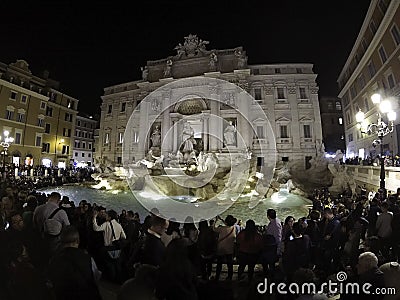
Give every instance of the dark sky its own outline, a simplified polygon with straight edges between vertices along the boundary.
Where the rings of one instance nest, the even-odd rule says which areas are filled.
[[[149,0],[109,1],[28,1],[2,0],[0,4],[0,61],[8,64],[22,58],[28,62],[33,73],[37,75],[45,69],[50,70],[50,77],[61,82],[61,90],[80,100],[79,110],[91,113],[100,106],[104,87],[141,78],[140,66],[145,65],[146,61],[160,59],[175,54],[174,47],[190,33],[196,34],[204,40],[210,41],[207,49],[222,49],[243,46],[247,52],[249,64],[288,63],[313,63],[320,89],[320,96],[337,96],[336,79],[356,39],[371,0],[350,1],[346,0],[312,0],[213,1],[188,0],[184,1],[153,1]]]

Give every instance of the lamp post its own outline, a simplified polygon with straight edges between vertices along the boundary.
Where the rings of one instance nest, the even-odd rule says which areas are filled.
[[[13,137],[9,137],[9,131],[5,130],[3,133],[4,137],[0,136],[0,147],[1,145],[3,149],[1,153],[3,154],[3,178],[5,181],[6,177],[6,162],[5,162],[7,154],[8,149],[10,145],[14,140],[14,138]]]
[[[366,133],[377,134],[378,139],[373,141],[373,145],[375,148],[378,144],[380,147],[380,188],[385,190],[385,170],[383,154],[383,137],[390,133],[394,131],[394,122],[396,119],[396,112],[392,110],[391,103],[388,99],[382,99],[381,94],[376,93],[371,96],[372,104],[376,105],[377,111],[377,123],[367,124],[365,118],[365,114],[360,110],[356,115],[356,119],[358,126],[362,133]],[[388,124],[383,121],[383,116],[386,116]]]

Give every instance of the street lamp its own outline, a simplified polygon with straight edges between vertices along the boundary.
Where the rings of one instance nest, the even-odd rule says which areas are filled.
[[[365,114],[360,110],[356,115],[356,119],[358,126],[362,133],[378,134],[378,139],[373,141],[373,146],[380,145],[380,188],[385,190],[385,170],[383,154],[383,137],[390,133],[394,131],[394,122],[396,119],[396,112],[392,110],[391,103],[388,99],[382,99],[381,94],[376,93],[371,96],[372,104],[376,105],[378,118],[377,123],[367,124],[365,118]],[[388,125],[382,120],[382,115],[386,115],[388,121]]]
[[[3,133],[4,137],[0,136],[0,146],[4,147],[3,148],[3,151],[0,153],[3,154],[3,175],[4,181],[6,178],[6,171],[5,162],[7,154],[8,149],[11,143],[13,143],[14,139],[13,137],[9,137],[9,131],[5,130]]]

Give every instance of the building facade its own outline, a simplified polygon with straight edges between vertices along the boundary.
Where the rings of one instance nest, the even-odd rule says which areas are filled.
[[[324,143],[326,152],[332,154],[336,153],[337,150],[341,150],[343,154],[345,152],[344,125],[342,107],[340,99],[335,97],[320,97],[320,105],[322,128],[323,141]]]
[[[183,78],[193,78],[197,77],[222,79],[242,88],[252,96],[254,103],[259,105],[268,118],[272,128],[271,133],[265,123],[258,123],[253,107],[244,107],[238,96],[232,95],[229,90],[219,90],[217,96],[213,86],[206,87],[202,97],[187,98],[175,105],[170,105],[170,99],[180,93],[180,88],[172,88],[166,87],[154,95],[150,105],[141,108],[129,140],[133,144],[128,146],[137,155],[126,157],[131,161],[141,160],[147,154],[154,142],[146,132],[152,133],[156,130],[160,130],[161,136],[165,137],[172,129],[171,138],[162,154],[175,153],[180,149],[180,135],[183,125],[177,125],[182,119],[186,119],[194,130],[194,136],[200,138],[203,152],[220,152],[226,149],[223,136],[227,126],[218,121],[212,121],[209,115],[216,115],[226,122],[243,129],[243,123],[236,109],[248,111],[251,124],[256,132],[246,128],[244,138],[253,154],[258,156],[257,149],[264,147],[276,148],[279,160],[287,161],[296,160],[308,161],[316,155],[316,147],[322,143],[321,119],[318,98],[318,88],[312,64],[276,64],[248,65],[246,53],[241,47],[223,50],[208,50],[204,47],[207,42],[200,40],[194,35],[189,35],[185,40],[184,45],[180,44],[176,47],[177,55],[155,61],[148,61],[146,66],[142,69],[143,74],[142,79],[105,88],[102,98],[100,126],[96,155],[97,163],[121,165],[125,129],[130,116],[145,97],[159,88]],[[220,137],[220,141],[214,141],[206,135],[214,129]],[[267,145],[267,137],[272,133],[276,139],[276,145]],[[241,151],[239,143],[233,147],[229,147],[231,151]],[[253,136],[258,136],[258,143],[253,143]],[[209,101],[218,96],[221,102]],[[259,157],[259,164],[263,163],[264,158]],[[190,80],[185,85],[190,88]],[[161,114],[154,118],[162,110]]]
[[[339,97],[342,101],[344,116],[347,157],[357,157],[365,158],[369,156],[373,158],[379,155],[379,151],[373,145],[373,141],[377,138],[377,134],[362,134],[357,125],[355,115],[360,109],[364,112],[368,124],[377,122],[377,109],[371,101],[371,95],[378,92],[384,97],[390,99],[399,117],[400,81],[400,12],[399,8],[400,2],[395,0],[372,0],[360,31],[350,54],[338,78],[339,90]],[[395,154],[400,153],[399,145],[400,137],[400,129],[397,120],[395,130],[383,138],[383,146],[386,154]]]
[[[6,130],[15,138],[8,151],[9,157],[5,161],[19,165],[40,165],[64,167],[71,163],[73,141],[72,137],[74,131],[77,112],[78,100],[58,91],[59,83],[49,78],[48,71],[41,77],[33,75],[27,62],[23,60],[19,60],[15,63],[8,64],[0,63],[0,125],[1,133]]]
[[[74,163],[74,167],[80,167],[93,166],[94,157],[93,156],[95,140],[94,136],[94,132],[97,126],[97,122],[92,116],[88,116],[78,115],[76,118],[74,138],[74,146],[73,150],[74,156],[73,155]]]

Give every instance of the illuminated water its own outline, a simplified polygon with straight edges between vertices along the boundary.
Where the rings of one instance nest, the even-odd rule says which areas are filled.
[[[238,219],[245,221],[251,218],[258,224],[267,224],[266,210],[272,208],[276,210],[279,219],[284,220],[289,214],[297,219],[307,215],[311,204],[310,200],[304,198],[300,196],[288,193],[284,190],[274,194],[271,198],[267,198],[262,201],[254,208],[249,208],[245,198],[241,198],[234,203],[222,216],[229,214],[233,215]],[[142,221],[148,212],[133,196],[130,191],[114,194],[111,191],[99,190],[81,186],[62,186],[56,187],[40,189],[41,192],[50,193],[54,191],[58,192],[63,196],[68,196],[77,205],[82,200],[86,200],[91,203],[96,203],[109,209],[113,209],[120,213],[122,209],[131,210],[140,214]]]

